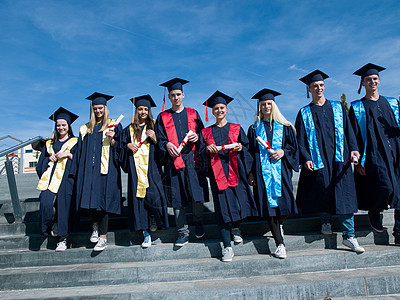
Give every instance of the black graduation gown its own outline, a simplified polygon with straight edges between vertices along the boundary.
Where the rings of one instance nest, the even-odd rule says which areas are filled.
[[[355,172],[354,174],[358,199],[359,208],[363,210],[382,210],[387,209],[389,205],[392,208],[400,209],[400,130],[397,125],[392,109],[385,98],[381,96],[377,101],[364,98],[360,99],[365,107],[367,128],[367,144],[365,164],[366,176],[362,176]],[[360,130],[354,112],[353,107],[351,107],[349,116],[355,132],[361,156],[364,152],[364,144]]]
[[[282,196],[278,198],[278,207],[274,208],[269,205],[264,181],[262,173],[259,144],[256,138],[256,133],[253,125],[251,125],[248,130],[249,146],[249,152],[253,155],[254,161],[252,168],[252,173],[254,177],[255,183],[253,190],[257,205],[260,217],[276,216],[278,210],[280,215],[297,214],[297,207],[293,193],[292,176],[292,171],[298,171],[299,159],[298,147],[295,133],[291,126],[283,126],[282,149],[285,153],[282,159],[281,175],[282,185]],[[268,141],[272,146],[273,131],[271,129],[271,122],[263,122]]]
[[[237,157],[238,167],[238,187],[229,187],[223,191],[219,191],[210,162],[209,155],[206,150],[207,145],[202,134],[200,136],[200,143],[199,158],[203,172],[209,175],[216,217],[219,223],[229,223],[239,221],[247,217],[254,216],[258,216],[256,206],[250,186],[248,185],[247,176],[250,172],[253,160],[248,151],[249,141],[244,131],[241,127],[237,142],[242,144],[242,151],[238,153]],[[225,144],[229,144],[229,133],[230,123],[228,122],[225,126],[221,127],[214,125],[211,126],[214,140],[217,146]],[[228,178],[229,170],[229,150],[218,152],[226,178]]]
[[[52,212],[53,202],[56,198],[58,232],[59,236],[66,236],[71,230],[71,223],[74,219],[75,213],[74,214],[75,209],[70,206],[75,203],[75,199],[73,191],[74,187],[74,179],[71,175],[73,162],[68,158],[62,180],[56,195],[49,190],[41,191],[39,196],[41,221],[41,233],[45,235],[46,229],[52,224],[47,221],[45,215],[50,209]],[[47,151],[46,145],[42,150],[36,167],[36,171],[39,177],[40,178],[47,169],[50,155]],[[67,140],[63,142],[57,141],[53,144],[53,149],[56,154]],[[75,157],[77,145],[71,148],[70,153]],[[42,203],[52,203],[52,207],[43,208]],[[56,167],[56,163],[55,162],[51,171],[50,182]]]
[[[117,214],[121,214],[121,177],[116,144],[118,144],[118,136],[122,129],[121,123],[115,129],[115,146],[110,146],[109,159],[108,174],[101,174],[101,166],[102,138],[103,132],[99,132],[102,126],[102,122],[95,126],[92,134],[86,134],[82,141],[82,135],[79,136],[78,145],[76,153],[76,164],[77,170],[76,179],[77,209],[94,209],[100,211],[105,211],[109,213]]]
[[[209,197],[208,192],[208,185],[206,179],[202,176],[199,168],[195,165],[192,147],[192,143],[188,142],[187,146],[182,149],[181,155],[186,167],[181,169],[175,169],[173,158],[169,154],[165,146],[169,142],[161,116],[160,114],[156,119],[155,130],[158,142],[157,145],[160,152],[160,161],[163,166],[163,175],[164,189],[169,206],[176,207],[182,207],[190,203],[190,198],[197,202],[201,202],[208,201]],[[178,141],[181,142],[189,131],[188,124],[187,110],[186,108],[179,113],[175,113],[172,109],[168,110],[172,115],[177,135]],[[204,126],[198,113],[196,111],[197,119],[196,133],[199,134]],[[196,150],[198,151],[199,144],[197,141]]]
[[[149,225],[148,215],[150,214],[154,215],[158,226],[164,228],[168,228],[168,218],[167,205],[161,178],[161,167],[158,162],[159,161],[157,152],[155,150],[155,146],[151,139],[147,138],[150,143],[148,169],[148,173],[149,187],[147,188],[145,198],[137,198],[136,196],[138,179],[136,169],[133,152],[127,148],[127,144],[132,142],[130,132],[130,125],[122,131],[119,145],[120,163],[123,171],[128,173],[128,211],[129,227],[131,231],[143,230],[148,229]]]
[[[324,167],[319,170],[309,171],[304,167],[301,168],[296,200],[303,213],[316,213],[325,212],[333,214],[348,214],[357,212],[357,202],[354,181],[350,159],[350,152],[358,150],[357,143],[346,111],[343,105],[342,106],[344,124],[343,128],[344,134],[344,152],[343,156],[344,162],[335,162],[335,133],[333,109],[330,101],[326,100],[323,106],[319,106],[311,103],[310,107],[314,123],[317,141]],[[299,161],[302,166],[307,161],[312,161],[309,146],[301,112],[299,111],[295,124],[299,149]]]

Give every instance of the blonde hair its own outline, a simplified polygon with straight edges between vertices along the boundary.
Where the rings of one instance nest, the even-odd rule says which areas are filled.
[[[292,123],[289,121],[283,116],[275,102],[272,99],[271,104],[271,111],[269,119],[271,122],[274,121],[283,125],[292,127],[296,134],[296,130]],[[256,122],[259,124],[264,118],[264,116],[262,112],[261,113],[260,105],[262,101],[259,101],[258,106],[258,114],[256,117]]]
[[[102,120],[102,127],[99,131],[99,132],[103,132],[104,131],[108,128],[109,118],[109,111],[107,106],[105,104],[104,106],[105,110],[101,122]],[[93,108],[93,106],[91,106],[91,111],[89,124],[88,133],[90,134],[93,132],[94,128],[96,125],[96,117]]]

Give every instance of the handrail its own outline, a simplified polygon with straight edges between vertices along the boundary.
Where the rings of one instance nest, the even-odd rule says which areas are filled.
[[[43,138],[44,137],[38,136],[37,137],[30,139],[15,146],[14,146],[2,151],[0,151],[0,157],[5,156],[3,155],[8,155],[8,154],[16,151],[17,150],[35,142]]]

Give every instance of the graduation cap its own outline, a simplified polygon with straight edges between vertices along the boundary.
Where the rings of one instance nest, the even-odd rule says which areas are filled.
[[[86,98],[87,99],[92,101],[92,105],[107,105],[107,101],[113,98],[115,96],[112,96],[96,92],[94,92],[94,93]]]
[[[323,81],[327,78],[329,78],[329,76],[321,71],[317,69],[303,77],[299,79],[301,81],[306,84],[307,88],[307,98],[309,98],[309,95],[308,88],[310,85],[312,83],[316,81]]]
[[[257,99],[260,101],[272,100],[275,101],[275,97],[280,95],[282,94],[278,92],[273,90],[264,88],[255,94],[252,98],[253,99]]]
[[[179,90],[183,91],[183,85],[189,82],[189,81],[183,79],[177,78],[175,78],[161,84],[159,85],[162,86],[167,87],[169,92],[170,92],[173,90]]]
[[[353,73],[354,75],[361,76],[361,78],[360,85],[358,90],[358,94],[360,94],[362,86],[362,82],[365,77],[372,75],[378,75],[379,77],[379,72],[385,70],[386,68],[370,63],[368,63]]]
[[[59,119],[65,119],[70,126],[79,116],[78,116],[75,114],[62,107],[60,107],[48,118],[51,120],[55,122]]]
[[[151,96],[147,94],[147,95],[140,96],[136,97],[130,99],[136,108],[140,106],[145,106],[150,108],[151,107],[156,107],[156,105]]]
[[[230,103],[230,102],[235,99],[217,90],[214,94],[209,97],[203,104],[204,106],[212,108],[216,105],[218,104],[222,104],[226,105]],[[208,122],[208,111],[206,107],[206,122]]]

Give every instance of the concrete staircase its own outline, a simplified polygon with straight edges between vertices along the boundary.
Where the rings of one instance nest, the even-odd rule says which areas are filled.
[[[393,225],[393,211],[386,211],[382,217],[387,230],[379,234],[371,231],[366,213],[360,211],[356,216],[356,233],[359,242],[367,251],[359,255],[350,251],[343,244],[336,218],[333,224],[334,234],[329,236],[320,235],[320,220],[314,216],[292,216],[286,220],[284,227],[288,258],[284,260],[274,258],[275,245],[265,221],[251,220],[242,223],[241,230],[245,242],[234,246],[235,256],[232,263],[220,262],[221,250],[220,238],[214,219],[212,201],[205,205],[206,238],[199,241],[191,237],[191,242],[180,249],[173,246],[176,236],[176,228],[160,230],[152,234],[153,244],[148,250],[140,247],[143,238],[141,233],[130,233],[127,229],[127,214],[111,218],[108,239],[110,246],[103,252],[92,252],[93,244],[88,241],[92,228],[87,217],[81,217],[79,232],[70,236],[70,249],[64,252],[55,252],[57,238],[45,238],[39,235],[38,193],[36,189],[37,179],[36,175],[19,175],[16,179],[24,217],[22,225],[14,223],[6,176],[0,176],[0,299],[41,299],[45,298],[86,299],[248,299],[323,299],[329,295],[334,299],[400,299],[400,248],[393,245],[392,229]],[[173,216],[170,210],[170,223],[174,225]],[[126,184],[125,174],[122,182]],[[123,195],[127,196],[125,186]]]

